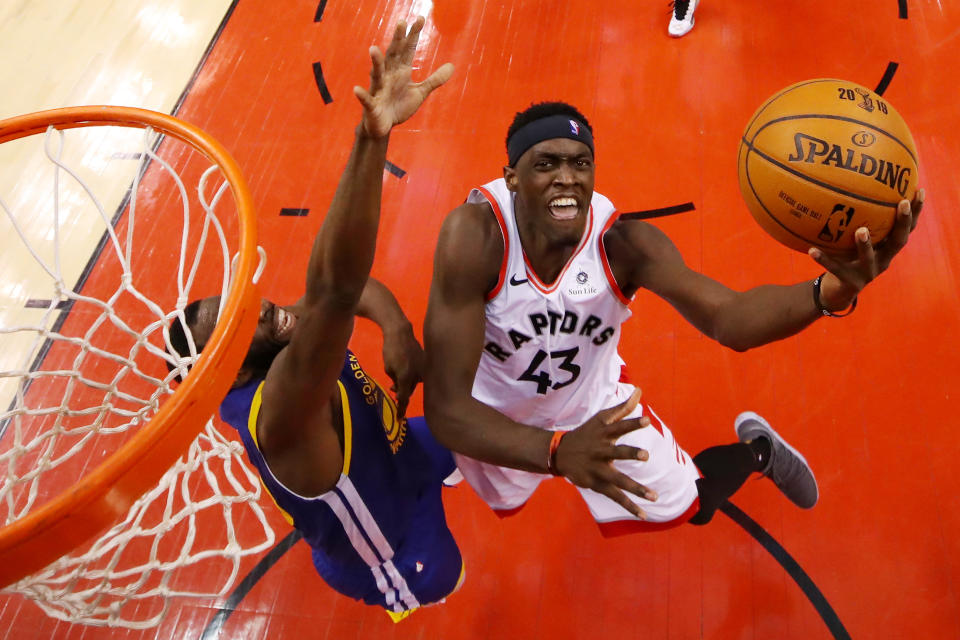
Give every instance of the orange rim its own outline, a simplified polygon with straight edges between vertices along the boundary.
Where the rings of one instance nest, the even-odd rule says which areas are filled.
[[[220,321],[189,376],[162,405],[153,419],[91,472],[63,492],[29,514],[0,529],[0,586],[5,587],[43,568],[117,522],[140,496],[153,487],[195,438],[231,386],[254,332],[259,312],[259,299],[253,277],[256,266],[256,219],[250,192],[235,160],[224,147],[204,131],[167,114],[137,108],[109,106],[83,106],[42,111],[0,121],[0,143],[42,133],[50,126],[60,129],[110,125],[137,128],[146,125],[189,144],[220,167],[230,185],[238,209],[240,242],[238,263]]]

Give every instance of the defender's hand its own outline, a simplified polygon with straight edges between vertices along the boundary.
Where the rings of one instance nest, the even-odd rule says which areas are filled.
[[[417,385],[422,379],[422,374],[425,360],[422,348],[411,330],[407,329],[390,335],[384,334],[383,353],[384,370],[393,383],[390,389],[395,395],[399,417],[404,417],[411,396]]]
[[[377,138],[385,137],[395,125],[402,123],[413,115],[431,92],[446,82],[452,75],[454,66],[447,62],[422,82],[418,83],[411,82],[412,64],[420,34],[425,21],[422,15],[413,23],[408,34],[404,20],[397,23],[392,40],[385,55],[376,46],[369,48],[372,64],[370,90],[366,90],[358,86],[354,86],[354,92],[364,109],[362,126],[367,135]]]
[[[856,238],[857,258],[849,261],[833,258],[816,248],[811,248],[808,253],[814,260],[828,271],[821,284],[821,301],[830,311],[839,311],[848,307],[863,288],[881,273],[886,270],[894,257],[907,244],[911,232],[916,228],[925,197],[925,190],[919,188],[912,203],[906,199],[898,203],[894,225],[887,237],[875,247],[871,243],[868,230],[864,228],[857,229]]]
[[[626,433],[649,426],[650,422],[648,416],[623,420],[637,405],[641,395],[640,389],[636,389],[630,398],[621,404],[599,412],[589,420],[563,437],[556,452],[556,471],[578,486],[591,489],[612,499],[638,518],[646,519],[642,509],[625,495],[625,491],[651,501],[658,499],[656,493],[638,483],[612,466],[613,460],[648,460],[648,454],[645,450],[625,445],[616,445],[615,441]]]

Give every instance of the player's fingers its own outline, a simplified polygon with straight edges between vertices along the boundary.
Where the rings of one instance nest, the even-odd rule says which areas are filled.
[[[908,240],[912,224],[912,214],[910,202],[905,199],[898,203],[896,211],[894,225],[884,242],[882,247],[883,255],[883,263],[880,267],[885,268],[896,254],[905,246]]]
[[[370,83],[370,93],[376,95],[382,87],[383,78],[385,71],[385,61],[383,52],[376,46],[371,46],[369,52],[371,60]]]
[[[650,426],[650,419],[647,415],[633,418],[621,420],[606,426],[603,431],[604,436],[613,441],[626,434],[636,430]]]
[[[399,419],[405,417],[407,407],[408,407],[410,396],[409,392],[405,394],[398,392],[396,397],[396,401],[398,416]]]
[[[595,487],[593,490],[606,496],[624,508],[635,517],[646,521],[646,514],[636,503],[629,499],[625,493],[618,487],[614,484],[605,484],[599,487]]]
[[[621,489],[646,500],[653,502],[658,499],[658,494],[654,491],[636,481],[625,474],[618,472],[614,479],[615,484]]]
[[[865,227],[859,227],[855,233],[855,243],[861,271],[865,280],[870,281],[877,276],[877,261],[874,248],[870,238],[869,230]]]
[[[609,459],[635,460],[646,461],[649,459],[649,453],[643,449],[627,445],[612,445],[609,454]]]
[[[374,106],[374,100],[370,93],[361,87],[359,86],[354,86],[353,90],[354,94],[366,110],[373,110]]]
[[[809,256],[827,271],[833,274],[842,282],[850,282],[849,267],[845,264],[825,253],[819,248],[813,247],[808,250]]]
[[[405,375],[399,379],[396,385],[397,389],[396,393],[400,396],[408,399],[412,394],[416,387],[419,381],[419,376],[414,375]]]
[[[403,50],[407,32],[407,25],[405,20],[399,20],[395,26],[391,41],[387,48],[386,55],[391,59],[401,54]]]
[[[424,17],[419,16],[411,26],[409,32],[406,37],[402,53],[401,59],[405,64],[410,65],[414,59],[419,39],[420,33],[424,25],[425,21]]]
[[[603,423],[608,425],[618,421],[633,411],[636,407],[641,396],[641,389],[635,388],[632,394],[627,400],[620,404],[600,412],[601,419]]]
[[[912,216],[911,226],[910,230],[913,231],[917,224],[925,199],[925,189],[918,189],[911,204]]]
[[[418,85],[422,88],[425,97],[437,88],[441,86],[450,79],[454,71],[454,65],[451,63],[445,63],[427,78]]]

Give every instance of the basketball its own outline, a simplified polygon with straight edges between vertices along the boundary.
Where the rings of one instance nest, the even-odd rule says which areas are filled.
[[[884,239],[892,228],[899,200],[912,199],[917,189],[918,165],[916,146],[907,125],[891,104],[874,92],[852,82],[834,79],[816,79],[793,84],[771,97],[754,113],[741,139],[738,156],[739,186],[750,212],[763,229],[786,246],[805,253],[812,246],[836,256],[856,255],[854,233],[859,227],[866,227],[874,244]]]

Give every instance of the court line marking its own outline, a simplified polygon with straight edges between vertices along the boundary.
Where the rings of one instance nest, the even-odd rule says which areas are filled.
[[[237,586],[204,629],[200,640],[212,640],[220,637],[220,633],[225,623],[236,609],[237,605],[242,601],[255,585],[278,560],[303,537],[299,530],[295,529],[270,550],[262,558]]]
[[[659,208],[639,211],[627,212],[620,215],[619,218],[627,220],[644,220],[659,217],[668,216],[695,210],[694,202],[689,202],[681,204]]]
[[[882,96],[889,86],[892,81],[895,74],[898,69],[899,65],[897,62],[890,61],[879,83],[874,91],[879,95]]]
[[[321,62],[313,62],[313,72],[316,84],[324,103],[329,104],[333,102],[332,96],[330,93],[323,75]]]
[[[807,573],[802,569],[797,561],[760,525],[732,503],[727,500],[719,509],[744,529],[768,552],[796,583],[807,598],[812,604],[835,639],[842,640],[850,640],[850,636],[834,610],[830,605],[826,598]]]

